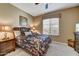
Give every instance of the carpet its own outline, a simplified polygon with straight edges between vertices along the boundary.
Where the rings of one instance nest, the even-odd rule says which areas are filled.
[[[68,46],[66,45],[68,44],[65,44],[57,42],[53,42],[49,45],[48,52],[47,50],[46,56],[79,56],[79,54],[72,48]],[[16,50],[12,52],[11,52],[4,56],[30,56],[30,54],[26,53],[23,49],[19,48],[16,48]]]

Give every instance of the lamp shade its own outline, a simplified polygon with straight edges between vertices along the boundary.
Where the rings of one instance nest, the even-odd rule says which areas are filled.
[[[0,25],[0,31],[1,31],[5,32],[6,30],[6,32],[11,31],[12,31],[12,28],[10,26],[6,25],[2,25],[1,27]]]

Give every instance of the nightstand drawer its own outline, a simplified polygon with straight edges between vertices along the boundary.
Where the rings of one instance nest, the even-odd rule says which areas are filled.
[[[8,41],[10,42],[2,42],[4,43],[0,44],[0,48],[1,50],[7,48],[12,47],[13,43],[13,41]]]
[[[13,39],[11,40],[10,40],[3,42],[0,43],[0,55],[3,55],[13,50],[15,50],[15,40]]]

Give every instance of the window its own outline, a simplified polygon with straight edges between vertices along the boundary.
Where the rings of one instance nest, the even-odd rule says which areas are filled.
[[[76,26],[76,32],[79,32],[79,23],[77,23]]]
[[[43,34],[52,35],[59,35],[59,18],[51,18],[49,19],[44,19],[43,22]]]

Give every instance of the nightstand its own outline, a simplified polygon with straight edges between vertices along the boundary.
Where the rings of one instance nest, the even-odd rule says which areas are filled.
[[[10,39],[6,40],[0,41],[0,54],[1,56],[6,54],[10,52],[15,50],[15,39]]]
[[[15,50],[15,36],[11,26],[7,25],[0,25],[0,55],[4,55],[7,54],[7,53]]]
[[[75,46],[75,41],[71,39],[69,39],[68,42],[68,46],[72,47],[73,49]]]

